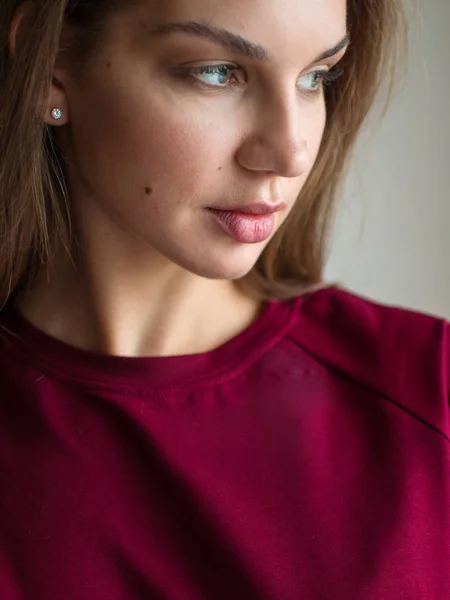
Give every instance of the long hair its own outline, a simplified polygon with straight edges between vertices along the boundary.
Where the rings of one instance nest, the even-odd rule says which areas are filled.
[[[71,47],[77,59],[89,58],[101,40],[102,27],[108,16],[126,3],[122,0],[33,0],[33,28],[20,42],[12,55],[8,52],[8,32],[13,15],[24,0],[1,0],[0,9],[0,308],[16,293],[31,284],[37,270],[50,262],[53,243],[58,238],[70,252],[71,242],[69,203],[64,173],[64,163],[51,129],[39,115],[39,100],[46,99],[59,53],[65,24],[71,25]],[[250,273],[237,283],[246,293],[263,300],[289,298],[323,284],[323,273],[327,256],[329,233],[338,194],[357,135],[380,89],[390,89],[382,83],[393,79],[406,39],[401,0],[348,0],[348,22],[351,44],[342,62],[343,76],[326,90],[327,122],[318,158],[289,217],[271,241]]]

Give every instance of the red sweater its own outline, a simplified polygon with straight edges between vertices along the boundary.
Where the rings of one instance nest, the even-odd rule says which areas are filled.
[[[450,599],[450,483],[447,325],[443,321],[411,312],[379,306],[334,288],[285,303],[272,303],[250,329],[217,350],[203,355],[169,358],[123,358],[102,356],[75,349],[43,334],[16,314],[4,314],[0,361],[0,600],[417,600]]]

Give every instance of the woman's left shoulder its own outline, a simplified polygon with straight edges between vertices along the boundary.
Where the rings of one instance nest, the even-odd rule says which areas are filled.
[[[291,339],[328,368],[390,399],[440,429],[446,436],[450,436],[450,423],[449,414],[450,346],[449,324],[446,320],[419,312],[382,304],[347,291],[339,287],[330,287],[307,295],[300,299],[296,323],[290,332]]]

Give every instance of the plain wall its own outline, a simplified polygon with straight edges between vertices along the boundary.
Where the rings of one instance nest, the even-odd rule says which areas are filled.
[[[450,202],[448,188],[450,171],[450,0],[415,0],[419,6],[411,10],[410,59],[402,75],[403,79],[384,122],[367,127],[359,143],[338,214],[331,257],[327,272],[328,279],[337,280],[356,292],[384,302],[413,308],[450,318]]]

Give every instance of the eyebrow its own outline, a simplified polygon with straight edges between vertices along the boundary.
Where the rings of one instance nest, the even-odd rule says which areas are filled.
[[[332,57],[333,57],[350,44],[350,37],[347,33],[334,47],[329,49],[325,51],[316,58],[312,63],[316,63]]]
[[[186,22],[171,22],[162,24],[151,30],[150,34],[155,36],[164,35],[174,32],[182,32],[194,36],[208,39],[215,43],[225,47],[232,51],[233,53],[242,55],[249,59],[264,62],[270,61],[270,57],[268,52],[264,47],[226,29],[218,28],[211,25],[205,22],[188,21]],[[312,64],[334,56],[343,49],[350,43],[350,39],[347,33],[342,40],[332,48],[326,50],[315,59]]]

